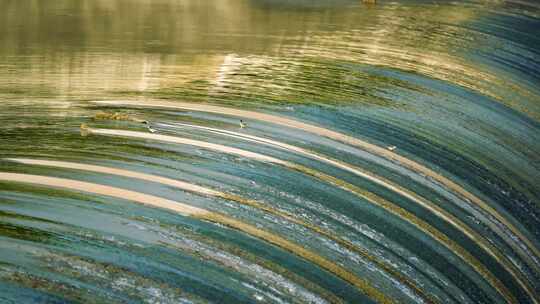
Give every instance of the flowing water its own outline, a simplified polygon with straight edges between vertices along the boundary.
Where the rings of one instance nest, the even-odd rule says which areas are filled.
[[[421,1],[281,0],[0,0],[0,303],[492,303],[540,303],[540,5],[534,0]]]

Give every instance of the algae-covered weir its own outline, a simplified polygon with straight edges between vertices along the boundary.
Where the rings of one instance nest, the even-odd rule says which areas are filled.
[[[409,1],[317,0],[0,0],[0,303],[540,303],[540,4],[533,0]]]

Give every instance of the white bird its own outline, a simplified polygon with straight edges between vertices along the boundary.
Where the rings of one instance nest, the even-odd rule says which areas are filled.
[[[152,129],[149,125],[148,129],[151,133],[155,133],[158,131],[154,129]]]
[[[240,128],[243,128],[247,127],[247,124],[242,121],[244,120],[240,120]]]
[[[394,146],[388,146],[387,149],[391,151],[393,151],[398,147]]]

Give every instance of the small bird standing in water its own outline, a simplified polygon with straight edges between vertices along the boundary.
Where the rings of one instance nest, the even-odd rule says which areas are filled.
[[[240,120],[240,128],[243,128],[247,127],[247,124],[242,121],[244,120]]]
[[[155,133],[158,131],[156,130],[151,128],[150,123],[146,120],[142,121],[142,123],[146,125],[147,125],[148,132],[149,130],[151,133]]]

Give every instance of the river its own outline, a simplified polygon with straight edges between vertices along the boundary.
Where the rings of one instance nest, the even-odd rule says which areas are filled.
[[[425,1],[281,0],[0,0],[0,303],[540,303],[540,4],[526,0]]]

